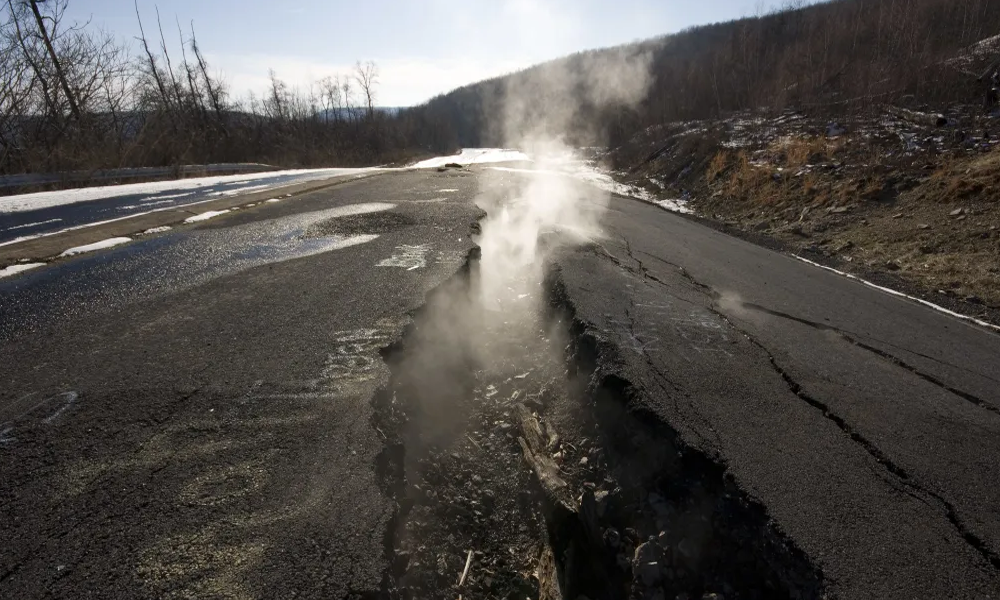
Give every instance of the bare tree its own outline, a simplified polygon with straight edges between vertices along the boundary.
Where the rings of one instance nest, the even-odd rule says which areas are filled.
[[[32,12],[37,26],[38,34],[44,44],[55,71],[58,82],[66,96],[73,116],[76,120],[80,121],[81,113],[75,96],[70,88],[58,56],[52,42],[52,38],[56,36],[59,22],[66,5],[64,0],[56,0],[51,16],[43,17],[38,7],[39,3],[46,0],[27,0]],[[52,23],[52,31],[51,36],[45,25],[46,18]]]
[[[138,38],[141,42],[146,56],[146,64],[148,69],[148,73],[153,79],[159,92],[161,102],[168,112],[171,112],[171,99],[167,91],[155,56],[150,49],[145,35],[137,4],[137,0],[134,2],[138,24],[140,29],[140,37]]]
[[[367,105],[367,118],[370,119],[374,116],[374,103],[376,92],[376,87],[379,73],[376,64],[372,61],[358,61],[355,66],[354,77],[364,95]]]

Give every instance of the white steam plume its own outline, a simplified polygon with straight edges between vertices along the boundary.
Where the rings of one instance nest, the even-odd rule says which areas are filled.
[[[478,203],[489,213],[482,226],[480,280],[483,303],[506,313],[506,319],[515,318],[511,311],[524,311],[525,316],[534,313],[547,252],[561,245],[602,238],[600,223],[609,199],[609,193],[558,174],[559,167],[574,159],[574,152],[566,140],[588,139],[593,143],[601,130],[594,121],[605,111],[633,107],[644,98],[650,83],[650,53],[632,48],[621,48],[576,55],[567,59],[551,62],[510,77],[506,82],[501,113],[505,146],[522,149],[535,160],[535,170],[523,176],[483,175]]]

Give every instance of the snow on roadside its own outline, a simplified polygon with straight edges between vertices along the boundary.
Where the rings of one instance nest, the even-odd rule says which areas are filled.
[[[253,183],[270,178],[286,178],[271,184],[254,186],[255,190],[338,176],[363,174],[369,172],[384,170],[378,167],[366,167],[364,168],[342,168],[300,169],[264,172],[250,175],[245,174],[194,178],[131,184],[99,186],[64,190],[40,192],[0,197],[0,213],[9,212],[20,212],[95,200],[131,195],[151,195],[163,192],[177,192],[185,190],[196,192],[198,188],[223,184]],[[160,200],[173,196],[162,196],[151,200]],[[239,193],[240,190],[226,190]]]
[[[189,217],[184,220],[184,223],[191,223],[203,221],[210,219],[223,214],[229,213],[230,211],[228,208],[223,210],[215,211],[208,211]]]
[[[527,155],[517,150],[494,148],[464,148],[458,154],[433,158],[421,161],[409,167],[413,169],[436,168],[451,163],[455,163],[464,165],[471,164],[504,162],[525,161],[532,161]]]
[[[169,226],[161,226],[157,227],[153,227],[142,232],[143,235],[147,235],[165,232],[170,230],[173,228]]]
[[[572,177],[595,186],[612,194],[639,199],[656,205],[669,211],[686,214],[693,214],[692,210],[688,207],[686,201],[679,199],[672,199],[660,200],[646,190],[615,181],[611,176],[598,170],[594,167],[581,162],[571,163],[567,162],[558,169],[539,169],[504,167],[488,167],[493,170],[511,172],[556,174]]]
[[[662,200],[653,200],[652,203],[664,209],[669,211],[687,214],[693,214],[693,212],[687,205],[686,201],[679,199],[664,199]]]
[[[0,278],[11,276],[32,269],[43,266],[47,263],[36,262],[38,263],[24,263],[11,265],[0,270]]]
[[[128,237],[116,237],[89,244],[70,248],[61,253],[59,257],[67,257],[109,248],[126,243],[133,241]]]

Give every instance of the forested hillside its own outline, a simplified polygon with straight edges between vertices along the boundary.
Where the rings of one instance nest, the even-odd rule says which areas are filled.
[[[984,94],[977,77],[1000,48],[988,39],[1000,33],[1000,3],[995,0],[840,0],[807,6],[791,5],[769,14],[701,27],[621,47],[583,52],[516,73],[466,86],[409,109],[387,112],[377,110],[378,68],[373,62],[359,63],[354,71],[294,88],[272,72],[270,90],[260,95],[230,89],[208,64],[198,44],[193,23],[161,21],[143,23],[142,38],[130,44],[89,24],[67,23],[63,17],[66,0],[10,0],[0,8],[0,174],[226,162],[261,162],[290,166],[370,164],[465,147],[518,144],[510,130],[512,120],[521,128],[543,130],[553,122],[572,145],[616,145],[653,124],[714,117],[748,109],[816,108],[833,113],[862,110],[883,103],[968,101]],[[643,77],[643,101],[609,104],[584,92],[594,67],[624,61],[642,67],[618,77]],[[181,56],[168,54],[166,39],[181,40]]]
[[[581,114],[592,125],[586,129],[593,142],[616,144],[648,125],[683,120],[709,118],[747,109],[821,108],[831,112],[864,110],[878,104],[899,102],[904,99],[926,102],[967,101],[984,93],[976,79],[1000,48],[987,42],[967,53],[963,50],[1000,33],[1000,2],[988,0],[839,0],[803,7],[801,1],[761,16],[705,26],[629,46],[579,54],[505,77],[470,85],[431,100],[427,105],[412,110],[409,117],[420,122],[421,141],[440,147],[490,145],[502,142],[494,119],[509,87],[541,70],[561,69],[576,79],[586,76],[583,59],[607,53],[649,53],[651,81],[646,99],[635,110]],[[544,110],[560,110],[558,99],[549,99],[540,104],[538,118],[545,118]]]
[[[157,17],[153,23],[138,20],[142,35],[136,40],[125,40],[90,23],[69,22],[64,16],[67,0],[9,0],[0,5],[0,174],[231,162],[258,162],[289,166],[370,164],[393,158],[407,145],[392,119],[392,112],[375,108],[378,79],[377,64],[359,61],[352,71],[310,83],[306,89],[294,88],[271,71],[269,89],[263,94],[231,89],[206,59],[198,43],[193,23]],[[169,40],[180,41],[180,56],[168,52]]]

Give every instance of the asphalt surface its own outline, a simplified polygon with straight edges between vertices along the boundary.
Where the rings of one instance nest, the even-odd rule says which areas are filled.
[[[370,422],[371,398],[388,377],[378,350],[395,340],[426,292],[457,271],[471,246],[468,232],[481,213],[471,204],[476,182],[471,174],[413,172],[355,182],[220,217],[203,225],[97,255],[64,262],[1,284],[5,330],[0,371],[0,524],[0,597],[226,597],[355,597],[379,592],[384,570],[384,545],[392,509],[373,469],[383,441]],[[353,205],[396,204],[390,210],[352,215]],[[333,242],[360,235],[378,235],[370,241],[340,248]]]
[[[4,202],[15,199],[0,197],[0,244],[26,238],[136,215],[182,207],[249,192],[328,178],[337,175],[349,177],[363,175],[359,169],[324,169],[270,174],[253,174],[179,180],[174,186],[164,181],[150,184],[131,184],[122,186],[121,190],[136,190],[135,192],[81,202],[14,212],[3,212]],[[57,191],[26,195],[24,202],[29,203],[32,197],[51,195]]]
[[[1000,492],[995,484],[1000,474],[1000,389],[997,385],[1000,335],[724,234],[643,203],[614,197],[605,220],[607,240],[561,256],[562,276],[579,319],[618,350],[602,357],[604,373],[621,375],[638,393],[632,410],[654,415],[675,430],[686,444],[725,464],[742,490],[764,505],[779,529],[820,568],[832,596],[849,598],[1000,598]]]
[[[482,214],[471,203],[479,184],[479,171],[406,171],[386,174],[247,209],[100,254],[64,261],[0,282],[0,541],[0,597],[338,597],[378,595],[386,570],[385,545],[394,508],[376,473],[384,438],[372,423],[372,397],[389,376],[378,351],[396,340],[427,292],[456,272],[472,246],[469,227]],[[997,334],[729,236],[648,204],[615,197],[603,218],[606,238],[556,255],[556,265],[577,319],[607,343],[599,372],[623,378],[636,392],[631,410],[658,418],[686,444],[726,466],[741,491],[764,505],[775,529],[821,571],[830,598],[1000,598],[1000,399]]]

